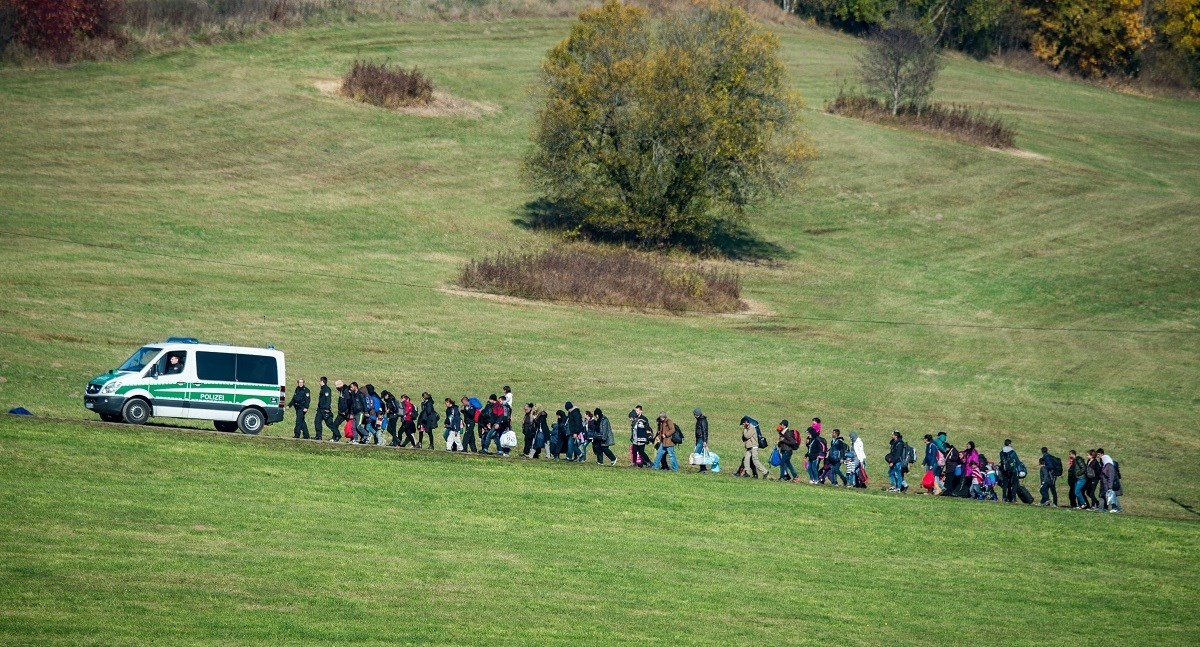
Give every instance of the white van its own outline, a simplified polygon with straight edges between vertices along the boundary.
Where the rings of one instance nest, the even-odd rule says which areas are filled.
[[[104,421],[143,424],[152,416],[189,419],[212,420],[217,430],[231,432],[239,429],[246,434],[258,434],[265,425],[283,421],[286,400],[285,364],[283,353],[272,348],[262,349],[202,343],[193,338],[172,337],[162,343],[143,346],[118,368],[91,380],[85,390],[84,407],[97,413]]]

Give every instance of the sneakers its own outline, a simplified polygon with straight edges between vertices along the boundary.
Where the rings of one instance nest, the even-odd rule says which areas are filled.
[[[610,463],[610,467],[615,467],[617,464],[618,460],[616,459],[615,459]]]

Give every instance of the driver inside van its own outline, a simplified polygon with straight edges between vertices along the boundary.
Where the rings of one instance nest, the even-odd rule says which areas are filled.
[[[171,353],[168,357],[168,361],[163,373],[165,375],[177,374],[183,371],[183,353]]]

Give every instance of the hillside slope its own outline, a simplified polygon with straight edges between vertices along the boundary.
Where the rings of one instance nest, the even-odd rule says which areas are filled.
[[[737,456],[735,421],[745,412],[770,422],[821,416],[829,426],[860,431],[878,458],[891,428],[918,435],[943,428],[959,445],[972,438],[990,455],[1010,436],[1028,459],[1045,443],[1058,452],[1104,445],[1124,464],[1130,513],[1189,518],[1200,504],[1200,469],[1195,465],[1198,369],[1200,105],[1130,96],[954,58],[945,72],[938,98],[990,105],[1017,123],[1021,148],[1046,159],[1017,156],[822,114],[818,107],[854,69],[856,40],[810,28],[780,29],[785,55],[812,109],[806,119],[821,153],[803,191],[755,212],[752,223],[764,261],[743,266],[747,296],[772,316],[676,317],[536,304],[506,304],[447,292],[461,260],[494,250],[550,244],[550,238],[519,226],[532,195],[517,182],[531,114],[527,90],[543,52],[566,33],[563,20],[475,23],[347,25],[279,34],[251,42],[187,50],[125,63],[82,65],[72,69],[0,70],[4,136],[0,138],[0,290],[0,404],[58,416],[85,418],[80,391],[86,379],[117,364],[141,343],[177,334],[251,345],[274,344],[288,353],[289,380],[326,374],[415,393],[484,394],[511,383],[519,401],[535,400],[556,409],[565,399],[619,413],[640,402],[684,420],[695,405],[705,407],[717,430],[717,452]],[[338,77],[357,56],[420,65],[454,95],[499,106],[498,114],[481,119],[408,117],[323,95],[313,83]]]

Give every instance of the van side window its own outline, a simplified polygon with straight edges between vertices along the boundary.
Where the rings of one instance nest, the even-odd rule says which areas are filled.
[[[238,354],[236,366],[236,382],[243,383],[278,385],[278,376],[277,363],[274,357],[242,354]]]
[[[183,372],[186,359],[186,351],[172,351],[164,355],[159,361],[158,366],[160,375],[168,375],[179,374]]]
[[[215,382],[235,382],[236,355],[232,353],[227,353],[204,351],[197,351],[197,376],[199,380]]]

